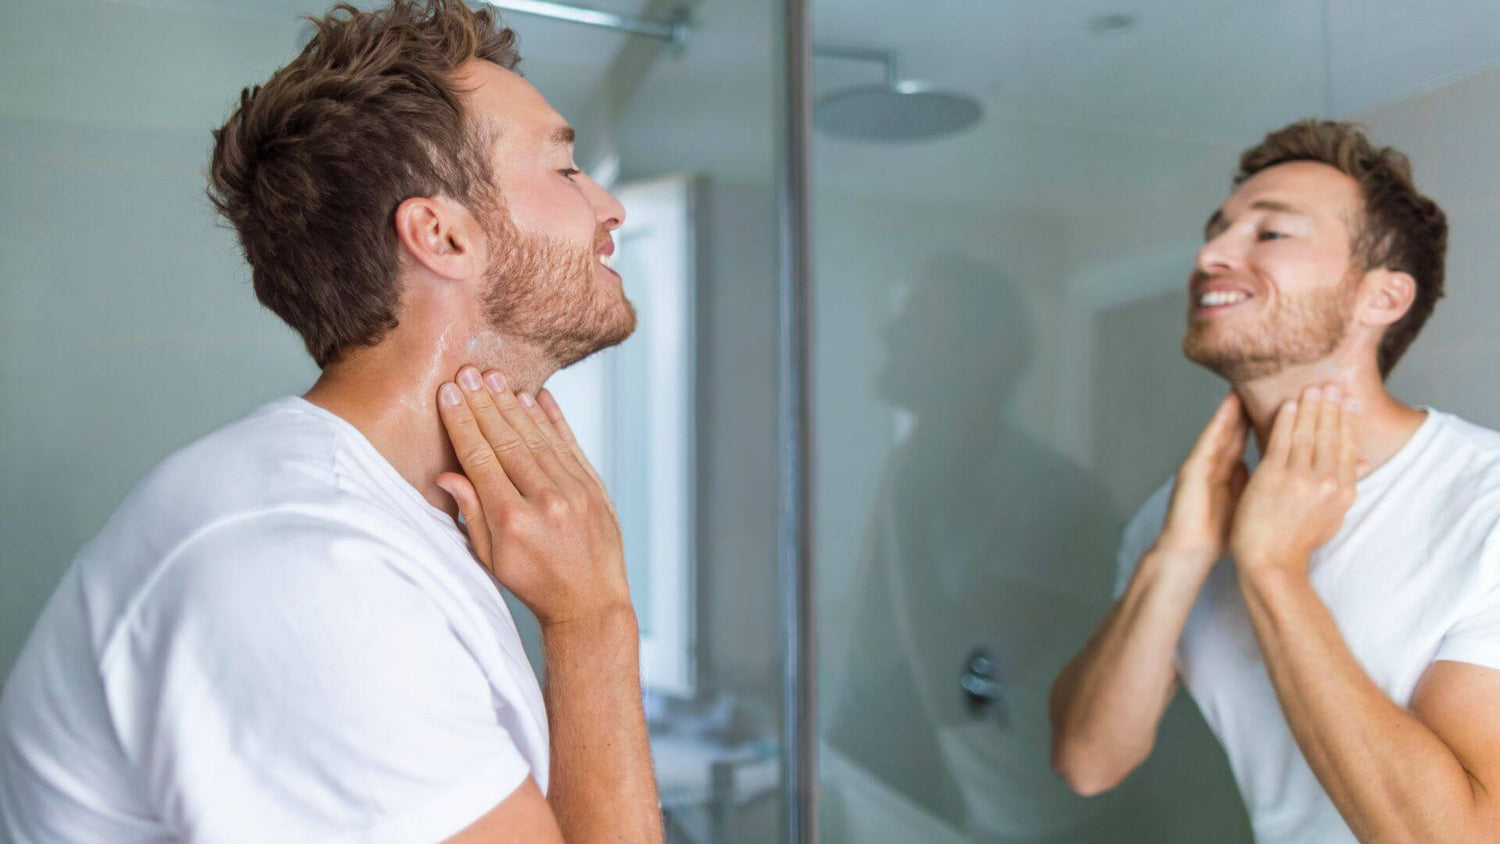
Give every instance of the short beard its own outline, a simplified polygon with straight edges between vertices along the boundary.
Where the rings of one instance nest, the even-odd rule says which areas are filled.
[[[1245,329],[1229,336],[1215,337],[1213,333],[1229,330],[1211,320],[1191,322],[1181,347],[1186,357],[1234,384],[1245,383],[1277,375],[1288,368],[1315,363],[1332,355],[1345,340],[1353,314],[1354,286],[1352,274],[1331,290],[1309,292],[1296,297],[1283,297],[1263,324]]]
[[[504,207],[488,209],[486,231],[496,250],[486,270],[486,289],[481,302],[491,327],[502,336],[536,346],[557,368],[565,368],[597,352],[619,344],[633,333],[637,320],[634,307],[621,292],[593,282],[598,248],[610,235],[600,226],[591,245],[587,249],[555,238],[521,233]]]

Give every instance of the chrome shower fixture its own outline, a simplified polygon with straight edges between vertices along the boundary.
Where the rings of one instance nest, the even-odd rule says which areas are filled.
[[[885,142],[920,141],[946,136],[969,128],[981,118],[982,110],[978,99],[965,94],[941,91],[918,81],[902,78],[898,51],[855,47],[821,45],[814,48],[815,56],[882,63],[885,68],[885,84],[860,85],[835,91],[817,98],[814,109],[814,124],[828,134],[851,140]]]

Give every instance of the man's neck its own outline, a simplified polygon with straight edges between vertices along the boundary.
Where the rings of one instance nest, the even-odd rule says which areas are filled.
[[[450,342],[450,331],[436,337],[401,337],[398,329],[376,346],[358,349],[328,367],[303,398],[346,420],[364,435],[381,455],[432,505],[454,517],[458,510],[450,496],[434,483],[439,474],[460,469],[438,412],[437,391],[442,383],[453,380],[461,366],[472,363],[483,371],[498,369],[514,391],[536,393],[554,370],[534,350],[491,336],[462,343]]]
[[[1233,384],[1233,389],[1240,397],[1252,426],[1258,445],[1263,452],[1278,410],[1288,401],[1299,398],[1305,387],[1337,385],[1344,396],[1355,396],[1360,408],[1356,421],[1359,458],[1367,464],[1366,472],[1377,468],[1399,452],[1425,419],[1425,413],[1402,403],[1388,393],[1378,371],[1372,366],[1350,365],[1336,358],[1310,365],[1289,368],[1271,377]]]

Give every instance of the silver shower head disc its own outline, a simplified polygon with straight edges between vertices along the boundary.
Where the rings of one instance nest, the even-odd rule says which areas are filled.
[[[832,135],[852,140],[894,142],[930,139],[958,132],[973,125],[981,117],[981,106],[973,97],[927,89],[914,83],[904,83],[896,88],[883,85],[862,86],[836,91],[819,98],[814,109],[814,123],[820,129]]]

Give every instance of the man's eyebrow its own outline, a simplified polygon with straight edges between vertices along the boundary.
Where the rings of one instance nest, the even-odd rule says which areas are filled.
[[[1250,208],[1253,210],[1264,210],[1306,216],[1308,215],[1303,209],[1291,204],[1275,200],[1261,200],[1251,204]]]
[[[554,130],[548,139],[548,144],[556,146],[568,146],[573,144],[575,140],[575,130],[570,126],[564,125]]]
[[[1290,214],[1307,217],[1307,213],[1297,206],[1277,200],[1258,200],[1249,206],[1249,210],[1259,210]],[[1216,209],[1206,222],[1204,228],[1205,241],[1220,233],[1227,226],[1228,222],[1221,209]]]

